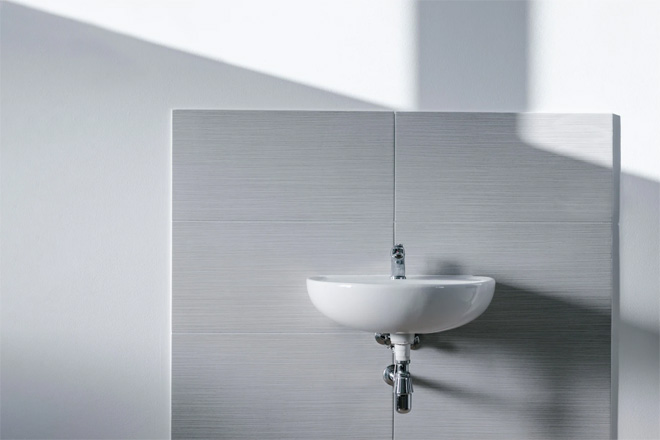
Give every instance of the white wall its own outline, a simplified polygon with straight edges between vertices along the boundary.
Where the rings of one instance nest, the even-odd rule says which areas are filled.
[[[164,2],[142,1],[22,0],[25,4],[141,38],[338,93],[326,93],[225,64],[170,51],[5,3],[2,12],[2,214],[3,436],[10,416],[30,424],[38,407],[41,416],[34,432],[57,425],[58,434],[85,437],[163,437],[169,430],[169,196],[169,112],[172,107],[235,108],[371,108],[375,106],[340,96],[352,96],[399,109],[517,111],[610,112],[622,115],[621,287],[619,333],[620,340],[619,427],[620,438],[658,438],[660,294],[658,232],[660,225],[660,89],[656,84],[660,74],[660,3],[653,1],[558,0],[461,2],[421,1],[298,2],[290,0]],[[74,418],[88,422],[58,424]]]
[[[171,226],[171,108],[300,108],[363,109],[375,106],[228,65],[193,56],[8,3],[1,4],[1,139],[2,235],[0,288],[2,292],[1,438],[158,439],[169,438],[171,389]]]
[[[91,2],[87,0],[27,0],[20,3],[162,45],[319,88],[362,100],[398,108],[411,108],[414,104],[415,81],[414,56],[414,33],[410,30],[414,20],[414,2],[393,0],[281,0],[274,1],[254,0],[231,1],[201,0],[139,0],[104,0]]]

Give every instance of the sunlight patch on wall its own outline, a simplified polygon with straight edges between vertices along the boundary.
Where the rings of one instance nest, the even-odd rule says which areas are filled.
[[[660,2],[648,1],[635,1],[633,6],[627,1],[603,1],[575,0],[570,1],[538,0],[530,3],[529,44],[529,112],[559,112],[614,113],[621,116],[621,171],[660,182],[660,149],[657,144],[660,137],[660,89],[657,83],[660,76],[660,27],[656,26],[660,18]]]
[[[548,123],[546,119],[542,119],[533,114],[520,114],[517,118],[517,134],[523,142],[535,148],[563,156],[608,168],[612,168],[612,154],[604,155],[601,145],[612,143],[612,133],[605,132],[596,124],[591,125],[587,124],[577,125],[571,123],[570,118],[560,114],[554,115],[553,123]],[[592,117],[596,121],[603,118],[602,114],[582,115],[585,119]],[[573,140],[573,144],[565,141],[567,137]],[[583,145],[579,145],[579,139],[583,139]]]

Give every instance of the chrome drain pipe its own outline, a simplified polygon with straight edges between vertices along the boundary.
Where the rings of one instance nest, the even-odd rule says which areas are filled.
[[[409,369],[409,361],[401,361],[387,367],[386,368],[383,373],[383,378],[385,382],[392,386],[395,400],[396,412],[404,414],[410,412],[412,407],[412,395],[413,389],[412,378]]]

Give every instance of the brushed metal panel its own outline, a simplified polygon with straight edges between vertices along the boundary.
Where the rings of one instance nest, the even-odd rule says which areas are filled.
[[[311,304],[306,291],[306,278],[313,275],[332,274],[389,273],[389,251],[392,241],[392,221],[375,223],[241,222],[173,222],[173,328],[175,332],[333,332],[345,330],[322,315]]]
[[[396,220],[402,221],[611,221],[616,208],[612,190],[617,183],[612,173],[614,140],[614,117],[610,115],[570,115],[491,113],[404,113],[396,113]]]
[[[291,220],[346,221],[391,219],[393,210],[393,112],[237,111],[197,110],[175,110],[173,114],[173,220]]]
[[[382,369],[392,361],[390,351],[376,344],[369,333],[347,334],[173,334],[172,438],[183,439],[206,438],[239,440],[244,439],[348,439],[381,440],[392,437],[391,388],[381,380]]]

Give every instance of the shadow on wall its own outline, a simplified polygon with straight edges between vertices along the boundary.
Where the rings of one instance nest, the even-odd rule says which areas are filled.
[[[545,398],[522,402],[506,398],[487,390],[479,391],[458,379],[449,376],[441,369],[431,377],[415,377],[415,386],[471,403],[479,407],[501,407],[510,413],[528,414],[530,420],[545,421],[549,424],[543,428],[548,438],[570,438],[573,433],[563,421],[575,420],[574,410],[586,410],[574,405],[576,398],[572,385],[609,381],[610,369],[598,352],[603,340],[610,337],[610,315],[590,307],[582,307],[543,293],[498,283],[493,300],[488,310],[474,322],[463,327],[446,332],[422,336],[421,350],[436,350],[438,355],[449,361],[455,356],[469,356],[473,346],[484,343],[493,345],[492,350],[509,352],[530,370],[539,373],[538,383],[547,391]],[[645,350],[649,355],[644,363],[637,362],[638,372],[648,378],[648,372],[643,366],[653,362],[652,353],[660,340],[657,333],[623,322],[623,334],[629,338],[624,343],[636,345],[637,351]],[[565,342],[572,338],[586,339],[586,344],[577,345]],[[595,347],[589,345],[588,340],[594,340]],[[561,323],[557,322],[556,317],[561,317]],[[474,359],[480,358],[474,352]],[[460,266],[450,263],[455,268]]]
[[[22,233],[3,235],[2,362],[2,437],[161,438],[169,437],[169,293],[170,173],[170,112],[174,108],[379,110],[375,105],[141,41],[3,1],[2,6],[2,122],[3,160],[12,159],[12,167],[3,166],[3,199],[3,230]],[[419,110],[462,111],[524,111],[527,107],[527,2],[419,2]],[[499,285],[491,308],[478,320],[465,327],[426,338],[422,350],[436,350],[445,357],[469,351],[470,341],[486,338],[500,349],[509,349],[532,362],[551,356],[558,365],[547,376],[556,386],[607,373],[586,359],[583,368],[561,366],[561,361],[583,353],[561,351],[562,338],[581,331],[579,323],[559,333],[549,320],[528,318],[529,310],[540,306],[603,329],[606,319],[597,312],[512,283]],[[621,363],[640,377],[657,380],[658,334],[624,320],[619,325],[623,346]],[[648,227],[646,213],[659,199],[658,183],[622,175],[624,228]],[[500,397],[475,395],[455,384],[442,382],[439,376],[418,378],[416,384],[462,399],[478,398],[497,405]],[[632,269],[635,238],[643,245],[658,238],[622,232],[622,269]],[[561,392],[541,407],[562,418]],[[436,263],[455,273],[461,273],[461,261],[443,260]],[[624,281],[623,296],[652,295],[654,289],[626,290]],[[53,234],[61,239],[46,249],[43,239]],[[642,380],[638,387],[645,393],[652,388]],[[86,314],[73,314],[84,302]],[[627,212],[627,202],[640,201]],[[75,256],[76,266],[62,256]],[[632,274],[647,279],[648,273]]]
[[[1,25],[2,137],[2,401],[2,438],[170,438],[170,225],[171,109],[179,108],[376,110],[375,105],[145,42],[85,24],[2,1]]]
[[[621,272],[620,319],[616,322],[619,376],[619,428],[620,438],[660,438],[660,425],[656,416],[660,413],[660,182],[654,181],[622,172],[621,179],[620,243],[620,262]],[[622,145],[624,155],[626,146]]]
[[[437,349],[442,356],[450,356],[463,350],[470,350],[470,339],[499,347],[503,350],[514,354],[521,365],[539,374],[538,382],[547,390],[546,399],[526,402],[511,402],[494,395],[473,395],[469,392],[463,393],[458,385],[446,384],[448,393],[460,399],[474,400],[475,405],[519,405],[511,410],[530,413],[530,419],[555,423],[543,427],[549,438],[569,438],[573,432],[562,432],[567,427],[562,421],[575,420],[574,410],[584,411],[584,408],[574,407],[575,395],[570,384],[577,384],[609,382],[610,374],[609,363],[604,363],[601,355],[603,342],[610,339],[610,312],[600,312],[592,308],[582,307],[545,294],[498,283],[493,301],[484,315],[470,325],[444,333],[423,336],[423,348]],[[419,385],[427,385],[436,391],[444,391],[442,383],[423,383]],[[572,338],[586,339],[585,344],[567,344],[566,340]],[[589,346],[589,340],[594,340],[594,347]],[[602,402],[598,402],[598,407],[602,409]],[[440,371],[437,377],[444,377]],[[559,323],[556,317],[562,317]]]
[[[417,8],[418,50],[418,83],[417,110],[454,111],[524,111],[527,107],[528,56],[527,50],[529,3],[523,0],[497,1],[488,0],[482,1],[419,1],[415,2]]]
[[[451,1],[417,0],[418,70],[417,108],[421,110],[444,111],[478,111],[523,112],[529,109],[529,59],[530,17],[533,12],[533,1]],[[660,183],[630,174],[621,173],[620,250],[621,296],[621,316],[618,320],[615,307],[613,368],[620,368],[615,373],[613,404],[618,403],[620,436],[630,438],[657,438],[660,432],[655,414],[660,412],[659,380],[660,364],[660,307],[658,293],[660,289]],[[622,118],[622,131],[626,130],[626,114]],[[625,142],[622,146],[622,155],[626,154]],[[606,111],[617,112],[615,107]]]
[[[433,404],[444,417],[440,420],[426,417],[425,409],[396,420],[395,427],[401,435],[412,430],[412,437],[432,438],[448,432],[457,437],[471,429],[497,432],[501,436],[533,438],[603,438],[610,432],[610,409],[616,409],[616,399],[610,403],[611,334],[610,293],[617,301],[617,285],[612,283],[611,226],[613,212],[611,186],[617,181],[611,169],[535,148],[522,138],[551,142],[565,142],[572,150],[586,141],[598,142],[598,153],[611,156],[611,133],[601,139],[574,133],[563,122],[576,123],[571,118],[535,117],[528,118],[512,113],[504,114],[452,113],[440,117],[429,115],[398,119],[397,133],[406,139],[397,153],[397,237],[407,246],[410,270],[425,274],[473,274],[493,277],[497,283],[494,299],[484,315],[466,326],[446,332],[422,336],[423,359],[413,372],[416,386],[428,390],[425,405]],[[583,117],[579,127],[589,132],[590,126],[608,133],[610,117]],[[426,127],[424,134],[414,135]],[[525,125],[535,120],[538,125]]]

